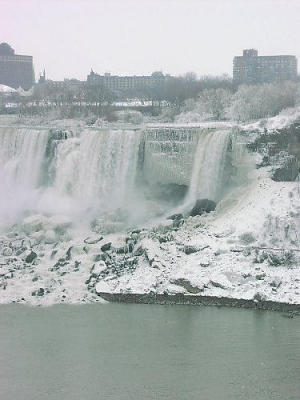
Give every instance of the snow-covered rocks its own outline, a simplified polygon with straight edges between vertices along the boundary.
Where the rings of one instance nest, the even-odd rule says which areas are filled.
[[[100,260],[97,264],[93,265],[92,269],[91,270],[91,274],[94,275],[98,277],[101,273],[107,269],[107,267],[106,263],[102,260]]]
[[[9,247],[4,247],[2,251],[2,255],[6,257],[8,257],[12,255],[13,253],[12,249]]]
[[[22,228],[26,234],[30,235],[34,233],[39,232],[45,227],[46,219],[43,215],[32,215],[34,216],[30,216],[24,219],[22,224]]]
[[[98,294],[105,293],[110,293],[111,291],[111,285],[110,285],[106,282],[105,281],[101,281],[96,284],[95,289]]]

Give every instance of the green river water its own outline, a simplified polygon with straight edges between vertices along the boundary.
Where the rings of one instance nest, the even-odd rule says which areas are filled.
[[[283,317],[281,313],[273,312],[210,307],[109,304],[87,305],[58,305],[46,308],[11,305],[0,305],[0,400],[195,400],[300,400],[300,316],[292,319]]]

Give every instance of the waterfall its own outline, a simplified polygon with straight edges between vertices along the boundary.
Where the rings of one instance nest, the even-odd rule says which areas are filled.
[[[114,129],[100,130],[85,129],[78,138],[53,130],[11,127],[0,127],[0,189],[2,195],[0,201],[0,224],[7,222],[11,223],[17,221],[26,210],[31,212],[64,213],[76,216],[78,213],[93,209],[101,212],[126,207],[134,188],[137,167],[140,133],[133,130]]]
[[[184,205],[191,205],[196,199],[205,198],[216,201],[220,199],[225,177],[227,154],[230,137],[230,130],[204,130],[192,128],[151,129],[143,132],[131,129],[95,128],[86,128],[76,136],[57,129],[46,129],[13,127],[0,127],[0,187],[2,195],[0,202],[0,224],[5,220],[17,222],[26,213],[66,214],[75,220],[101,218],[113,218],[122,210],[133,220],[150,218],[158,210],[158,215],[162,215],[161,206],[167,210],[172,204],[172,199],[160,201],[159,185],[156,193],[152,181],[164,185],[172,184],[190,186]],[[143,168],[139,178],[140,186],[136,188],[136,178],[140,144],[144,140]]]
[[[58,191],[62,193],[71,195],[86,207],[90,207],[99,206],[110,209],[124,206],[127,194],[131,192],[133,188],[135,180],[137,165],[140,134],[132,130],[95,130],[85,129],[80,138],[72,138],[60,143],[57,149],[56,164],[56,175],[55,186]]]
[[[167,184],[171,182],[180,185],[188,185],[193,162],[193,155],[198,135],[198,128],[181,127],[163,127],[159,126],[155,128],[152,127],[145,130],[146,137],[144,171],[146,180],[151,183],[159,182],[161,184]]]
[[[71,138],[66,140],[59,143],[56,148],[56,154],[54,159],[52,163],[52,167],[55,172],[54,186],[58,193],[74,196],[74,185],[76,185],[78,181],[78,165],[79,167],[81,153],[80,152],[80,138]]]
[[[59,145],[58,148],[56,172],[57,173],[55,185],[57,188],[71,194],[80,200],[87,203],[98,202],[102,204],[113,203],[115,198],[119,204],[122,202],[127,191],[132,189],[135,177],[138,152],[139,138],[139,133],[128,130],[110,130],[104,131],[87,129],[82,134],[81,139],[70,139]]]
[[[99,199],[102,205],[105,205],[114,203],[114,206],[121,206],[127,193],[132,189],[134,183],[137,163],[139,139],[139,134],[133,131],[127,130],[111,130],[106,132],[92,131],[88,131],[83,134],[81,146],[81,161],[79,165],[79,171],[78,184],[76,189],[79,196],[86,199],[91,200]]]
[[[24,211],[31,209],[37,200],[37,189],[42,182],[43,176],[45,155],[49,134],[48,130],[39,129],[0,127],[0,227],[13,223],[21,216]]]
[[[48,130],[42,129],[16,128],[0,127],[0,168],[3,174],[9,182],[13,185],[19,184],[29,188],[35,188],[41,183],[40,180],[42,176],[43,165],[49,134]]]
[[[207,199],[217,201],[220,199],[224,177],[225,179],[226,159],[230,136],[230,130],[217,130],[215,131],[201,132],[194,157],[194,161],[187,199],[187,203],[192,203],[197,199]]]

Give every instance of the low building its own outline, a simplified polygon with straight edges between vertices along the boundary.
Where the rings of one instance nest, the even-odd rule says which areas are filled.
[[[6,43],[0,43],[0,84],[1,84],[17,89],[20,87],[25,90],[29,89],[33,86],[35,81],[34,78],[33,57],[25,55],[17,55],[10,45]]]
[[[267,82],[290,80],[297,80],[297,58],[292,55],[264,56],[258,56],[258,51],[254,49],[247,49],[243,51],[243,56],[235,56],[233,62],[233,82],[238,85],[241,84],[253,84]]]
[[[165,81],[171,75],[165,75],[161,72],[155,72],[148,76],[122,76],[112,75],[109,73],[105,73],[104,75],[100,75],[96,73],[92,70],[87,77],[87,86],[92,87],[104,87],[113,92],[120,92],[128,90],[136,90],[148,88],[153,88],[162,85]]]
[[[69,90],[79,90],[83,88],[85,84],[85,81],[81,81],[76,79],[65,79],[62,81],[57,81],[46,79],[46,73],[44,69],[43,74],[40,74],[40,75],[37,86],[46,88],[50,88],[58,91]]]

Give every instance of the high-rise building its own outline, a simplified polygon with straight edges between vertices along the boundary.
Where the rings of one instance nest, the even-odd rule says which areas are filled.
[[[258,51],[254,49],[247,49],[243,51],[243,56],[236,56],[233,60],[233,82],[236,84],[252,84],[266,82],[289,80],[295,80],[297,77],[297,58],[292,55],[264,56],[258,56]]]
[[[26,90],[30,89],[34,85],[34,81],[33,56],[17,55],[10,45],[6,43],[0,43],[0,83],[13,88],[17,89],[20,87]]]

